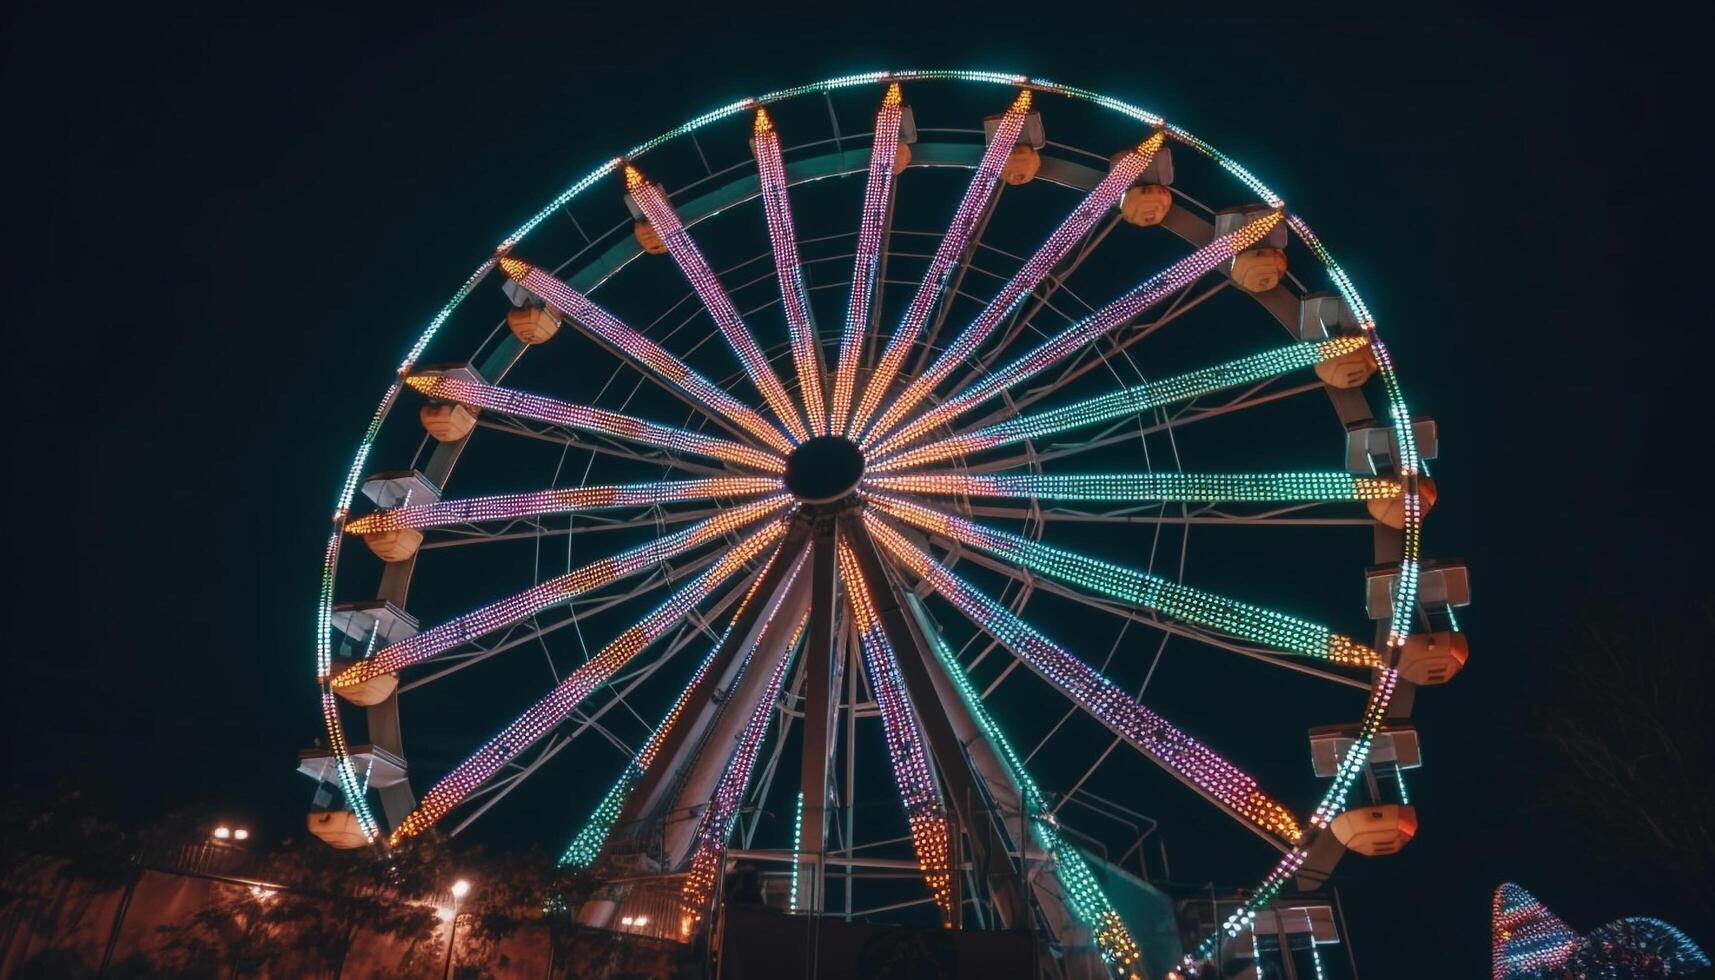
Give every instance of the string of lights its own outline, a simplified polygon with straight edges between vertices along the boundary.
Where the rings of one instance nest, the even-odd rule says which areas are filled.
[[[1260,789],[1256,779],[1137,701],[1116,685],[922,551],[871,512],[864,513],[865,524],[877,541],[904,565],[1045,680],[1157,764],[1244,821],[1289,844],[1303,837],[1293,812]]]
[[[594,863],[639,779],[646,773],[695,692],[716,660],[721,650],[780,555],[778,549],[768,560],[754,578],[750,587],[733,612],[719,640],[711,646],[689,680],[644,744],[600,801],[588,820],[575,836],[559,860],[561,866],[588,867]]]
[[[696,843],[681,893],[681,936],[688,937],[708,906],[744,794],[752,778],[757,757],[776,713],[781,691],[808,617],[806,609],[800,616],[776,666],[766,681],[762,692],[745,724],[695,833]],[[758,636],[758,647],[776,624],[771,617]]]
[[[888,88],[877,113],[850,291],[837,362],[829,432],[846,436],[864,340],[868,327],[878,271],[883,232],[892,203],[903,110],[901,87],[894,82]]]
[[[1049,475],[1040,473],[988,474],[961,472],[912,473],[865,478],[866,488],[926,495],[1042,499],[1075,501],[1220,503],[1237,502],[1328,502],[1380,500],[1399,497],[1403,491],[1398,481],[1339,472],[1242,473],[1164,472]]]
[[[765,109],[758,108],[755,115],[751,144],[758,168],[764,214],[769,233],[789,334],[792,357],[799,381],[801,396],[811,435],[825,435],[827,419],[822,380],[823,372],[816,328],[808,301],[796,239],[779,134]]]
[[[702,407],[728,420],[780,453],[789,453],[793,443],[758,412],[742,402],[585,295],[541,269],[514,258],[501,258],[498,263],[510,278],[547,302],[552,309],[571,318],[629,359],[641,365],[685,394]]]
[[[652,540],[611,557],[599,559],[519,593],[484,606],[392,644],[345,669],[330,681],[333,688],[350,687],[421,662],[476,638],[521,621],[578,596],[655,565],[671,557],[714,541],[787,508],[792,498],[780,495],[728,510],[682,530]]]
[[[1579,935],[1528,891],[1508,881],[1497,889],[1492,902],[1492,958],[1493,980],[1520,980],[1524,977],[1540,976],[1549,970],[1561,967],[1580,941]]]
[[[936,302],[940,300],[976,225],[1000,185],[1002,165],[1016,145],[1030,111],[1032,95],[1024,89],[1001,118],[962,199],[901,322],[885,349],[862,395],[848,431],[854,434],[864,432],[865,425],[893,384]]]
[[[412,375],[405,383],[427,397],[637,442],[668,451],[695,454],[770,473],[782,473],[784,461],[772,453],[733,441],[655,423],[624,414],[445,375]]]
[[[724,478],[578,487],[442,501],[378,510],[348,523],[344,530],[349,534],[363,535],[408,528],[419,529],[446,525],[514,519],[552,514],[714,499],[731,499],[779,491],[782,486],[778,479],[765,477],[732,477]]]
[[[685,226],[659,186],[649,182],[635,166],[628,164],[623,168],[626,188],[666,246],[685,277],[692,286],[751,379],[794,440],[802,441],[809,437],[803,421],[780,380]]]
[[[1280,212],[1270,212],[1209,243],[1038,346],[1005,366],[986,375],[885,438],[873,448],[877,456],[893,452],[984,401],[1023,382],[1198,281],[1226,261],[1263,240],[1281,220]],[[943,375],[961,363],[963,359],[948,362]]]
[[[1165,616],[1279,650],[1347,666],[1375,667],[1382,663],[1376,651],[1326,627],[1293,616],[1189,587],[1159,576],[1082,555],[977,524],[901,499],[872,493],[869,499],[882,511],[915,526],[987,552],[1036,573],[1160,613]]]
[[[976,317],[940,355],[891,402],[863,440],[866,446],[887,435],[958,366],[969,361],[1002,321],[1006,319],[1078,243],[1083,241],[1103,215],[1116,205],[1127,188],[1143,173],[1163,144],[1164,134],[1157,132],[1120,157],[1093,190],[1089,192]]]
[[[938,632],[926,630],[939,662],[958,691],[966,709],[1009,769],[1023,796],[1033,832],[1041,848],[1053,856],[1053,870],[1078,920],[1088,927],[1105,960],[1124,974],[1138,960],[1140,949],[1080,852],[1061,836],[1046,800],[1000,726],[995,722],[964,669]]]
[[[907,450],[871,463],[871,471],[890,472],[916,467],[1028,439],[1038,439],[1205,395],[1222,389],[1263,380],[1331,360],[1367,345],[1368,338],[1344,336],[1323,341],[1299,342],[1160,380],[1132,386],[1056,408],[1010,418],[968,433],[956,435]]]
[[[591,658],[435,784],[416,809],[407,815],[391,833],[391,844],[427,830],[518,755],[556,727],[590,695],[670,627],[679,621],[743,566],[782,536],[786,522],[777,520],[736,545],[684,587]]]
[[[951,887],[951,836],[945,807],[931,768],[915,712],[896,663],[895,654],[884,633],[873,600],[854,553],[842,537],[837,546],[838,563],[869,678],[880,713],[893,769],[923,877],[947,926],[955,924],[960,911],[953,906]]]

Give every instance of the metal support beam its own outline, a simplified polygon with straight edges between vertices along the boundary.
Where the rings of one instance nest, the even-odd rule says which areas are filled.
[[[856,557],[865,580],[870,586],[883,631],[895,652],[896,661],[930,749],[957,840],[961,831],[969,843],[968,860],[978,880],[987,885],[1003,926],[1010,928],[1026,927],[1030,920],[1024,884],[1008,855],[1007,845],[982,804],[987,798],[944,709],[932,673],[940,669],[933,651],[917,630],[915,621],[901,604],[894,581],[859,516],[850,514],[841,521],[841,532]],[[958,895],[960,876],[954,876],[954,908],[962,908],[962,897]]]
[[[809,520],[801,514],[794,516],[774,560],[769,565],[750,602],[742,608],[716,653],[714,662],[685,702],[688,709],[663,739],[654,764],[647,768],[615,824],[616,835],[634,838],[644,836],[644,829],[672,798],[685,773],[686,767],[694,763],[703,737],[718,716],[742,663],[744,654],[755,644],[758,632],[784,597],[784,586],[810,535]]]
[[[819,858],[826,846],[828,795],[828,769],[835,699],[832,662],[835,621],[835,587],[836,565],[835,537],[837,514],[820,511],[809,518],[814,522],[811,547],[811,602],[808,626],[804,642],[804,719],[800,786],[804,796],[799,852],[808,858],[799,868],[799,909],[810,914],[821,913],[825,907],[825,879]]]

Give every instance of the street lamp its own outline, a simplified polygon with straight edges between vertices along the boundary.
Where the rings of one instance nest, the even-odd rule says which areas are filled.
[[[452,914],[449,926],[449,936],[446,961],[443,973],[443,980],[449,980],[452,965],[456,936],[456,931],[459,914],[458,909],[459,904],[469,893],[472,887],[470,881],[463,879],[458,879],[452,885],[450,890],[453,898],[453,905]]]

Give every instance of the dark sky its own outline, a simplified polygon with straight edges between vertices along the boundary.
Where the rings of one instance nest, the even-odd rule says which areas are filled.
[[[1425,829],[1403,856],[1351,870],[1360,963],[1371,976],[1474,976],[1487,961],[1487,897],[1500,880],[1519,880],[1583,928],[1623,914],[1659,914],[1715,942],[1665,897],[1686,887],[1671,865],[1617,869],[1585,860],[1582,828],[1527,800],[1535,759],[1515,720],[1540,698],[1540,675],[1584,609],[1654,620],[1703,601],[1708,528],[1696,495],[1707,429],[1706,168],[1690,151],[1706,112],[1693,93],[1701,59],[1688,24],[1551,11],[1504,21],[1446,14],[1411,22],[1356,15],[1181,16],[1138,7],[1073,23],[1076,5],[1038,5],[1010,18],[989,5],[901,5],[872,16],[559,4],[544,12],[429,18],[418,12],[260,15],[76,12],[64,21],[8,20],[3,63],[9,150],[6,405],[14,434],[7,487],[13,585],[3,715],[11,751],[7,793],[39,794],[63,776],[148,812],[206,800],[286,834],[309,800],[291,754],[316,734],[308,629],[329,502],[390,365],[482,252],[571,179],[622,148],[732,98],[845,72],[886,67],[992,67],[1062,80],[1154,107],[1261,171],[1332,242],[1377,309],[1415,406],[1442,422],[1441,503],[1429,526],[1429,553],[1468,557],[1474,570],[1473,664],[1455,683],[1420,702],[1430,764],[1413,783]]]

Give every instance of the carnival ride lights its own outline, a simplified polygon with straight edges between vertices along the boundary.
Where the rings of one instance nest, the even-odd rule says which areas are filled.
[[[926,883],[946,925],[952,925],[956,910],[952,904],[950,861],[950,834],[945,807],[928,761],[923,735],[916,722],[916,711],[900,677],[895,654],[881,628],[870,591],[850,547],[842,540],[838,547],[838,563],[870,682],[882,717],[889,754],[916,853]]]
[[[1492,902],[1492,980],[1625,980],[1642,977],[1664,977],[1695,973],[1712,965],[1709,956],[1676,927],[1653,917],[1629,917],[1611,922],[1581,936],[1526,890],[1510,881],[1498,887]]]
[[[503,257],[498,260],[503,271],[517,284],[542,297],[551,307],[577,324],[650,376],[739,427],[780,453],[789,453],[793,445],[774,424],[654,342],[632,328],[581,293],[547,273],[516,258]]]
[[[867,446],[878,436],[885,436],[954,370],[974,354],[1008,315],[1017,307],[1118,202],[1125,189],[1141,175],[1163,143],[1163,134],[1156,133],[1122,157],[1096,187],[1089,193],[951,345],[938,356],[923,373],[908,384],[903,393],[890,402],[863,442]]]
[[[1352,283],[1307,225],[1251,173],[1161,117],[1102,95],[1050,82],[985,72],[893,72],[849,76],[729,104],[600,166],[505,239],[413,344],[367,431],[337,499],[318,610],[317,670],[336,783],[362,836],[394,842],[429,829],[492,782],[570,717],[654,642],[708,603],[732,604],[736,581],[751,581],[726,629],[569,845],[562,863],[587,866],[599,860],[635,788],[700,703],[691,703],[746,623],[735,676],[743,676],[763,638],[793,628],[766,671],[745,681],[756,696],[733,743],[693,745],[689,762],[716,777],[681,867],[679,931],[687,936],[707,914],[726,849],[794,664],[832,655],[814,645],[818,609],[844,620],[821,637],[850,634],[869,681],[922,879],[946,926],[963,920],[953,860],[961,834],[973,834],[942,798],[947,753],[928,744],[948,705],[912,697],[901,664],[936,667],[1019,793],[1030,836],[1013,857],[1049,866],[1073,918],[1113,970],[1130,974],[1140,950],[958,660],[909,589],[933,595],[1098,723],[1284,853],[1242,907],[1184,959],[1185,971],[1245,930],[1339,827],[1401,680],[1396,665],[1418,611],[1420,537],[1429,484],[1391,358]],[[1024,620],[1022,602],[990,598],[928,549],[939,544],[1023,581],[1038,577],[1106,608],[1154,613],[1141,621],[1220,647],[1240,640],[1274,663],[1296,656],[1369,673],[1368,703],[1328,788],[1303,821],[1248,774]],[[968,520],[970,498],[1124,504],[1387,506],[1400,560],[1390,611],[1374,648],[1311,620],[1188,586],[1153,570],[1129,567]],[[444,775],[384,833],[346,738],[337,693],[463,650],[484,636],[677,557],[706,552],[699,570],[644,583],[640,595],[676,581],[674,592]],[[361,535],[385,561],[414,561],[415,547],[389,551],[372,538],[397,533],[626,508],[660,512],[691,501],[714,505],[714,515],[410,636],[375,643],[356,661],[334,661],[334,585],[342,538]],[[1396,444],[1378,472],[1043,472],[1034,449],[1013,461],[980,456],[1001,446],[1038,441],[1313,369],[1330,389],[1367,383],[1371,359]],[[1356,327],[1066,403],[1034,407],[1063,381],[970,423],[962,416],[1071,358],[1211,276],[1233,276],[1236,257],[1290,233],[1318,260]],[[541,423],[645,448],[633,459],[701,478],[593,485],[404,504],[355,517],[349,508],[382,423],[407,388],[433,404]],[[563,280],[510,253],[549,215],[617,175],[761,397],[767,416]],[[1014,322],[1025,298],[1060,287],[1069,257],[1175,142],[1213,161],[1261,201],[1223,234],[1204,234],[1189,255],[1059,330],[999,367],[991,367],[1032,324]],[[934,346],[955,275],[972,262],[1009,161],[1046,94],[1090,102],[1142,124],[1150,131],[1082,185],[1083,197],[942,350]],[[682,135],[748,113],[750,142],[795,385],[789,390],[688,229],[708,211],[681,216],[666,190],[646,179],[636,161]],[[870,146],[846,304],[830,376],[799,253],[777,103],[864,85],[884,85]],[[530,329],[504,339],[521,351],[548,343],[566,324],[692,408],[684,427],[499,386],[505,359],[494,381],[417,364],[450,316],[497,267]],[[903,161],[904,83],[946,80],[1015,87],[981,152],[940,152],[975,171],[889,340],[868,350]],[[820,862],[800,862],[807,787],[799,787],[790,851],[792,909],[818,913]],[[833,548],[829,584],[802,614],[781,615],[779,598],[818,548]],[[841,453],[850,455],[851,482],[805,476]],[[910,605],[922,630],[900,634],[897,614]],[[631,910],[620,921],[632,929],[652,920]]]
[[[851,286],[839,348],[828,431],[842,435],[850,434],[848,425],[878,273],[883,234],[893,202],[895,171],[904,105],[899,83],[891,83],[876,116],[872,147],[856,249]]]
[[[855,411],[846,434],[861,434],[875,409],[887,394],[922,331],[926,319],[941,299],[978,222],[1000,185],[1002,165],[1021,134],[1033,99],[1028,89],[1021,92],[1003,116],[950,223],[900,325],[888,343]]]
[[[672,257],[701,299],[720,331],[739,358],[747,373],[777,417],[796,441],[803,441],[809,434],[797,409],[754,337],[660,187],[649,182],[637,168],[628,164],[625,168],[625,186],[664,241]]]

